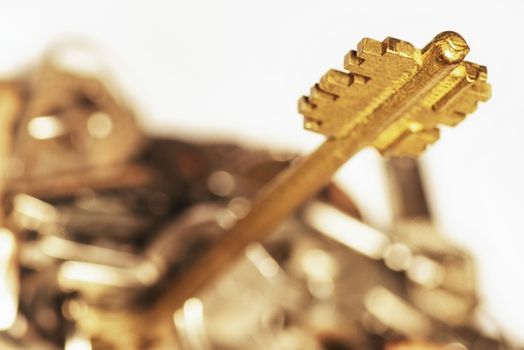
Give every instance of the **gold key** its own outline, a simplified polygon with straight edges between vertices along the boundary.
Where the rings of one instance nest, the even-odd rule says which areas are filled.
[[[326,135],[327,139],[317,150],[297,164],[283,172],[256,196],[250,213],[240,221],[176,283],[176,287],[159,302],[165,310],[178,308],[187,299],[194,295],[212,278],[241,253],[249,243],[263,239],[271,230],[288,216],[302,203],[315,194],[329,182],[336,170],[360,150],[368,146],[374,146],[385,156],[417,156],[429,145],[439,138],[438,124],[454,126],[475,110],[478,101],[486,101],[490,96],[486,67],[463,60],[470,48],[459,34],[452,32],[444,32],[436,36],[422,51],[407,42],[388,37],[382,42],[366,38],[359,43],[356,51],[351,51],[345,56],[344,65],[349,72],[329,70],[312,89],[309,97],[303,97],[299,102],[299,112],[305,116],[305,128]]]
[[[157,324],[171,321],[173,311],[198,292],[236,258],[240,255],[249,243],[261,240],[276,226],[292,213],[300,204],[315,194],[329,182],[336,170],[361,149],[373,145],[385,156],[416,156],[439,137],[438,124],[454,126],[475,110],[478,101],[486,101],[490,96],[490,85],[486,82],[487,74],[485,67],[463,60],[469,50],[465,41],[458,33],[444,32],[435,37],[422,51],[407,42],[388,37],[382,42],[366,38],[359,43],[356,51],[351,51],[345,56],[344,66],[349,72],[329,70],[312,89],[309,97],[303,97],[299,103],[299,112],[304,115],[306,129],[324,134],[328,138],[316,151],[279,175],[254,198],[251,211],[231,229],[157,300],[149,315]]]

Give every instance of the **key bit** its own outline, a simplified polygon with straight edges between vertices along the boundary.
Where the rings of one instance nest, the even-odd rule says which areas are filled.
[[[362,126],[376,128],[376,139],[369,142],[385,156],[416,156],[423,152],[427,145],[436,142],[439,137],[438,124],[455,126],[476,109],[477,102],[489,99],[491,91],[487,79],[486,67],[462,60],[469,50],[468,46],[461,36],[452,32],[445,32],[440,34],[421,51],[409,43],[392,38],[387,38],[381,42],[366,38],[359,43],[356,51],[352,50],[345,56],[344,65],[349,73],[330,69],[312,89],[309,97],[303,97],[299,102],[299,112],[305,116],[305,129],[318,132],[330,137],[344,138],[350,133],[357,138]],[[439,76],[432,77],[430,71]]]
[[[302,98],[299,103],[299,112],[305,116],[305,128],[326,135],[327,139],[317,150],[280,174],[255,196],[249,214],[241,219],[206,253],[190,268],[168,287],[148,312],[150,316],[138,321],[132,328],[137,327],[146,319],[170,323],[173,311],[197,293],[241,254],[249,243],[263,239],[281,222],[306,200],[316,193],[329,182],[335,171],[360,150],[368,146],[375,146],[384,156],[417,155],[438,138],[438,124],[454,125],[474,110],[478,101],[488,100],[490,93],[490,88],[486,81],[486,68],[463,60],[469,49],[463,38],[455,32],[445,32],[438,35],[421,51],[409,43],[388,37],[382,42],[363,38],[356,51],[350,51],[345,59],[345,68],[352,72],[331,70],[312,88],[310,96]],[[103,322],[111,322],[116,316],[102,317]]]

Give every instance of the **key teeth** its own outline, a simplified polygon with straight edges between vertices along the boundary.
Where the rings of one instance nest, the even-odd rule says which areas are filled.
[[[361,66],[365,61],[363,58],[358,57],[357,51],[353,50],[350,50],[344,57],[344,69],[351,71]]]
[[[419,65],[421,61],[421,51],[409,42],[400,40],[392,37],[388,37],[381,42],[373,39],[367,38],[362,39],[358,44],[356,52],[352,50],[345,56],[344,65],[347,70],[351,70],[353,68],[361,66],[368,56],[379,56],[396,55],[413,60]]]
[[[477,100],[482,101],[487,101],[491,96],[491,85],[487,81],[487,68],[484,66],[476,64],[471,62],[465,61],[464,64],[466,70],[467,78],[469,82],[473,83],[471,90],[476,96]]]
[[[455,92],[455,97],[448,102],[437,101],[433,106],[432,110],[437,112],[437,119],[439,123],[449,126],[455,126],[465,119],[468,115],[474,113],[478,106],[478,103],[487,101],[491,96],[491,86],[487,81],[487,71],[486,67],[470,62],[464,61],[463,66],[465,70],[465,78],[466,84],[459,83],[459,86],[464,86],[462,89]],[[437,108],[438,103],[443,105]]]
[[[485,82],[487,82],[488,75],[487,68],[486,66],[480,65],[480,67],[478,77],[478,81]]]
[[[487,67],[474,63],[468,61],[464,61],[463,63],[466,70],[468,81],[473,82],[487,82]]]
[[[329,103],[335,101],[338,97],[338,95],[330,91],[327,91],[322,88],[321,88],[319,84],[315,84],[310,90],[310,94],[309,99],[313,104],[318,105],[325,103]]]
[[[392,37],[388,37],[382,41],[383,48],[383,52],[385,53],[389,52],[401,55],[407,57],[412,57],[417,50],[411,43],[404,41]]]
[[[453,127],[461,123],[467,116],[467,115],[461,112],[457,111],[453,111],[445,116],[445,117],[439,119],[440,124],[447,125],[445,126]]]
[[[461,122],[469,115],[473,113],[477,110],[479,102],[486,102],[490,97],[490,84],[485,83],[471,85],[465,93],[461,100],[450,105],[447,110],[449,112],[444,112],[442,116],[438,119],[439,123],[452,127],[455,126]],[[478,92],[477,89],[481,89]]]
[[[298,109],[299,113],[306,116],[312,113],[314,113],[315,108],[316,110],[316,105],[313,104],[307,96],[302,96],[298,101]]]
[[[358,43],[357,48],[356,56],[364,60],[366,55],[382,56],[383,52],[383,47],[382,42],[369,38],[364,38]]]
[[[385,158],[395,157],[417,157],[426,150],[428,146],[436,142],[440,137],[440,130],[437,128],[433,128],[428,130],[423,130],[416,132],[407,131],[387,146],[378,150]]]
[[[491,98],[491,85],[486,82],[481,82],[479,83],[475,83],[471,88],[470,94],[471,93],[473,93],[478,101],[485,102]]]
[[[347,89],[353,84],[354,80],[353,74],[340,71],[334,69],[330,69],[321,79],[319,83],[320,88],[325,91],[334,95],[340,96],[347,94]]]
[[[316,105],[311,102],[308,96],[302,96],[298,102],[298,107],[299,113],[303,115],[304,119],[304,129],[315,132],[320,132],[321,127],[323,122],[315,117],[317,113],[316,112]]]
[[[460,106],[456,106],[458,107],[452,112],[462,114],[465,116],[467,116],[475,112],[477,108],[478,104],[478,101],[473,101],[469,103],[465,103]]]
[[[314,132],[321,132],[323,122],[319,120],[313,118],[305,117],[304,120],[304,129]]]

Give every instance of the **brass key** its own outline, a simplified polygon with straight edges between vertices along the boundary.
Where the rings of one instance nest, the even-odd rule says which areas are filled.
[[[249,214],[224,235],[223,239],[199,260],[158,304],[168,311],[180,306],[188,298],[194,295],[252,242],[261,240],[277,225],[287,217],[302,203],[315,194],[328,183],[338,168],[359,151],[368,146],[374,146],[385,156],[416,156],[439,137],[438,124],[454,126],[475,110],[478,101],[486,101],[490,96],[490,85],[486,82],[487,72],[485,67],[463,60],[469,50],[465,41],[458,33],[444,32],[437,36],[421,51],[409,43],[392,38],[387,38],[381,42],[366,38],[359,43],[356,51],[351,51],[345,56],[344,66],[350,73],[334,70],[329,70],[311,90],[310,97],[303,97],[299,102],[299,112],[305,116],[305,128],[326,135],[327,139],[317,150],[297,164],[283,172],[256,196]]]
[[[250,212],[231,229],[155,302],[150,315],[157,325],[171,320],[174,310],[179,307],[189,298],[195,295],[237,257],[241,254],[249,243],[263,239],[301,204],[316,193],[329,182],[336,170],[360,150],[368,146],[375,146],[385,157],[400,156],[416,156],[439,137],[438,124],[454,126],[475,110],[478,101],[486,101],[490,96],[490,85],[486,82],[487,74],[485,67],[463,60],[470,49],[461,35],[453,32],[444,32],[436,36],[422,51],[409,43],[392,38],[387,38],[381,42],[366,38],[359,43],[356,51],[350,51],[345,58],[344,66],[349,73],[330,69],[312,89],[309,97],[303,97],[299,103],[299,112],[304,115],[306,129],[324,134],[328,138],[317,150],[278,176],[256,195]]]

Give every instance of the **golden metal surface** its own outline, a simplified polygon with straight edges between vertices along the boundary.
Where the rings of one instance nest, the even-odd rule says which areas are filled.
[[[489,99],[490,87],[486,82],[486,67],[463,61],[469,49],[462,36],[452,32],[444,32],[435,37],[424,49],[420,50],[405,42],[390,37],[381,42],[363,38],[356,50],[346,55],[345,66],[353,72],[347,73],[331,70],[312,88],[311,97],[300,99],[299,110],[305,117],[305,128],[325,134],[328,138],[315,152],[281,174],[257,194],[250,213],[236,224],[231,230],[192,267],[157,301],[154,313],[163,317],[172,317],[172,310],[178,308],[189,298],[193,296],[242,252],[249,243],[263,239],[270,231],[306,200],[323,187],[346,161],[363,148],[372,145],[388,156],[407,155],[416,156],[438,138],[437,124],[454,125],[475,109],[477,101]]]

